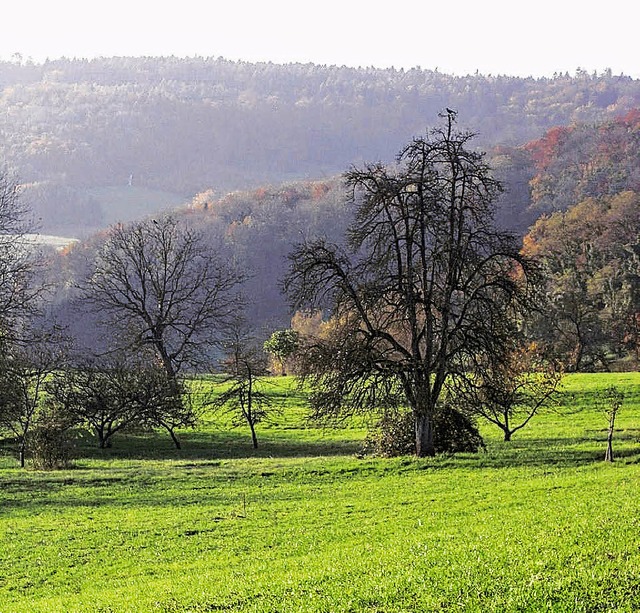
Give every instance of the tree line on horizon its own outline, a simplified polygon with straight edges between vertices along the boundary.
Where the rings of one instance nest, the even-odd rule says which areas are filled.
[[[375,159],[390,162],[401,143],[424,131],[431,118],[445,107],[455,108],[464,124],[479,133],[478,145],[488,150],[498,146],[517,147],[536,139],[555,126],[590,125],[624,115],[640,104],[640,82],[608,71],[596,75],[582,71],[541,79],[488,75],[455,76],[417,67],[410,70],[288,64],[234,62],[219,58],[103,58],[92,60],[63,59],[36,64],[25,61],[0,63],[0,157],[18,171],[44,232],[83,237],[111,222],[110,209],[95,191],[110,186],[165,191],[167,199],[189,201],[195,194],[212,188],[221,196],[230,191],[302,179],[318,180],[340,174],[349,164]],[[163,206],[162,195],[155,206]]]

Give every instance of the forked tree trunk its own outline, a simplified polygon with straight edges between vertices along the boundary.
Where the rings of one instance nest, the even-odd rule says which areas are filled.
[[[433,421],[431,415],[426,412],[420,412],[415,414],[416,453],[416,457],[431,457],[435,456],[435,450],[433,432]]]

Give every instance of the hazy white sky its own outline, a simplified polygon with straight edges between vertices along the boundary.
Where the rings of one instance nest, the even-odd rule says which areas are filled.
[[[286,62],[311,62],[322,64],[408,68],[416,66],[459,75],[473,73],[545,76],[567,71],[572,75],[578,68],[600,72],[605,69],[640,78],[640,63],[638,26],[631,0],[609,0],[605,3],[570,0],[437,0],[319,0],[315,3],[296,0],[6,0],[0,12],[0,59],[10,59],[15,52],[39,62],[47,58],[128,55],[222,56],[234,60]]]

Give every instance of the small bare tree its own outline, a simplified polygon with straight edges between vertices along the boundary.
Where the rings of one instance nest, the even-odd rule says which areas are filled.
[[[221,409],[226,408],[234,416],[234,425],[245,423],[250,427],[253,449],[258,448],[258,441],[256,431],[256,425],[267,417],[273,406],[270,397],[262,390],[264,379],[268,374],[268,360],[263,351],[246,332],[241,325],[235,325],[232,330],[226,343],[226,356],[222,362],[222,366],[226,375],[224,382],[226,388],[214,401],[214,407]]]
[[[113,354],[106,356],[88,358],[65,369],[55,372],[46,383],[49,405],[60,414],[74,416],[76,423],[88,426],[95,433],[100,448],[111,446],[111,438],[117,433],[131,426],[162,427],[168,432],[176,448],[180,450],[181,444],[176,432],[177,428],[195,426],[196,417],[182,384],[170,381],[161,366],[154,364],[152,360],[144,363],[122,354]]]
[[[467,413],[481,417],[500,428],[503,432],[505,441],[510,441],[514,433],[525,427],[542,408],[552,405],[562,379],[563,373],[555,363],[544,358],[533,343],[531,345],[510,349],[504,357],[489,356],[484,360],[477,362],[475,368],[468,377],[458,378],[452,387],[453,395],[464,408]]]
[[[57,407],[60,412],[74,416],[77,423],[90,428],[96,436],[100,448],[111,447],[111,438],[118,432],[133,424],[140,424],[143,420],[143,415],[139,401],[136,395],[141,381],[136,372],[131,370],[125,363],[112,359],[107,362],[104,358],[101,362],[89,360],[84,363],[58,371],[46,382],[46,390],[50,405]]]
[[[615,386],[608,386],[598,397],[597,404],[604,413],[608,421],[607,438],[607,447],[604,460],[608,462],[613,462],[614,458],[612,443],[615,429],[615,424],[616,418],[624,402],[624,393]]]
[[[132,395],[139,404],[143,421],[150,426],[164,428],[170,436],[177,450],[183,448],[177,434],[177,429],[195,427],[197,420],[197,414],[194,407],[192,393],[186,384],[182,381],[175,382],[170,380],[162,368],[151,362],[144,365],[138,366],[137,386],[132,391]]]

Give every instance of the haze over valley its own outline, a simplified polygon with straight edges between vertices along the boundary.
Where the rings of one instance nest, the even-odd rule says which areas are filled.
[[[114,58],[0,63],[0,158],[19,178],[43,233],[82,238],[117,221],[125,221],[189,202],[199,193],[211,190],[219,198],[231,191],[273,186],[292,181],[329,179],[364,161],[391,161],[401,146],[415,136],[426,133],[447,106],[458,111],[459,125],[478,134],[477,144],[492,153],[503,146],[517,147],[542,137],[549,128],[583,123],[594,124],[624,115],[640,103],[640,81],[606,71],[601,74],[581,72],[540,79],[476,75],[460,77],[424,69],[399,70],[292,64],[253,63],[201,58],[170,58]]]

